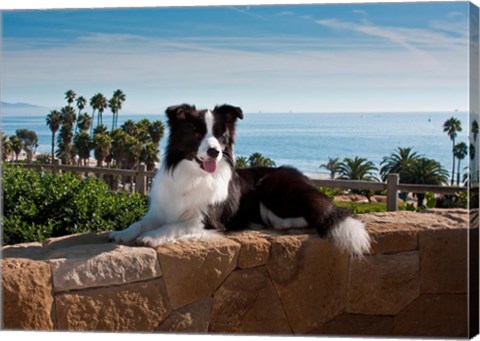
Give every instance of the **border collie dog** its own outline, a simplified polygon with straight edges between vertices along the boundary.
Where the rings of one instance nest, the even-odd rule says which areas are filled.
[[[194,105],[183,104],[166,109],[170,131],[168,144],[162,166],[153,180],[150,196],[149,210],[143,218],[126,229],[110,233],[110,239],[119,242],[132,242],[153,247],[185,237],[201,237],[211,229],[220,230],[236,230],[248,228],[270,228],[279,230],[314,227],[320,236],[332,239],[339,248],[346,250],[352,255],[362,255],[370,249],[370,238],[362,223],[351,217],[350,211],[334,206],[330,199],[314,187],[304,175],[294,168],[286,167],[275,168],[259,167],[236,170],[234,156],[235,128],[237,119],[244,119],[240,108],[229,105],[216,106],[213,110],[197,110]]]

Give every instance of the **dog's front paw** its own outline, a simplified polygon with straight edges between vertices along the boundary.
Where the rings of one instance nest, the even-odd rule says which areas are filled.
[[[109,233],[109,240],[113,242],[116,242],[127,243],[132,241],[138,236],[140,228],[141,227],[139,222],[136,222],[126,229],[125,230],[117,231],[113,231]]]
[[[128,242],[126,234],[124,231],[113,231],[109,233],[109,241],[114,242]]]
[[[144,236],[142,235],[135,240],[136,245],[149,247],[156,248],[156,247],[166,243],[168,241],[163,238],[155,237],[154,237],[147,235]]]

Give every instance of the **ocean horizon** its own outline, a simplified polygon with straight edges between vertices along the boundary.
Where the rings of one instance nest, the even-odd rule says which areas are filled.
[[[468,112],[451,112],[366,113],[244,113],[244,119],[237,122],[237,135],[234,155],[247,157],[253,153],[258,152],[274,161],[277,166],[286,165],[295,167],[306,173],[326,176],[329,172],[319,167],[331,158],[361,157],[373,162],[378,169],[383,158],[391,154],[399,147],[412,147],[414,151],[423,156],[437,160],[450,172],[452,159],[450,138],[443,131],[443,123],[453,115],[461,121],[463,129],[458,135],[456,142],[468,142],[469,121]],[[14,135],[17,129],[25,128],[36,131],[39,139],[38,153],[49,153],[51,149],[51,132],[45,122],[45,115],[9,115],[5,110],[2,115],[1,130],[8,136]],[[123,115],[120,111],[118,127],[129,119],[136,121],[146,118],[150,120],[161,120],[166,126],[166,116],[162,114],[149,114],[143,115],[135,114]],[[109,129],[111,126],[111,114],[104,114],[103,122]],[[166,144],[169,129],[160,143],[161,155]],[[469,160],[465,159],[461,165],[466,166]]]

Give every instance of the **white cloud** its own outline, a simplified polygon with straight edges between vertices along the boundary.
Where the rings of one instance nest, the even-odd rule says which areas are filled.
[[[238,103],[247,110],[271,111],[286,108],[298,110],[334,110],[338,111],[359,110],[397,110],[412,108],[465,107],[467,99],[466,47],[457,42],[451,48],[431,50],[428,55],[419,57],[408,48],[402,51],[372,46],[372,42],[352,44],[324,39],[300,38],[251,38],[234,37],[186,38],[174,40],[138,37],[129,35],[101,35],[84,36],[68,46],[54,45],[48,49],[15,49],[15,44],[7,40],[3,54],[3,92],[5,101],[23,101],[41,104],[55,104],[62,100],[65,89],[71,88],[89,97],[99,90],[107,95],[119,87],[128,94],[125,111],[159,112],[158,107],[184,101],[212,106],[220,102]],[[399,40],[412,45],[415,40],[424,41],[428,37],[412,37],[412,31],[395,30]],[[364,30],[368,34],[392,40],[392,32]],[[325,25],[351,28],[349,24],[336,21],[323,21]]]

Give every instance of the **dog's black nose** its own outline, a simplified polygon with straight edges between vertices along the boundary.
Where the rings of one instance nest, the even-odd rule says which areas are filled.
[[[213,148],[209,148],[207,151],[207,155],[212,158],[216,158],[219,154],[220,153],[217,149]]]

